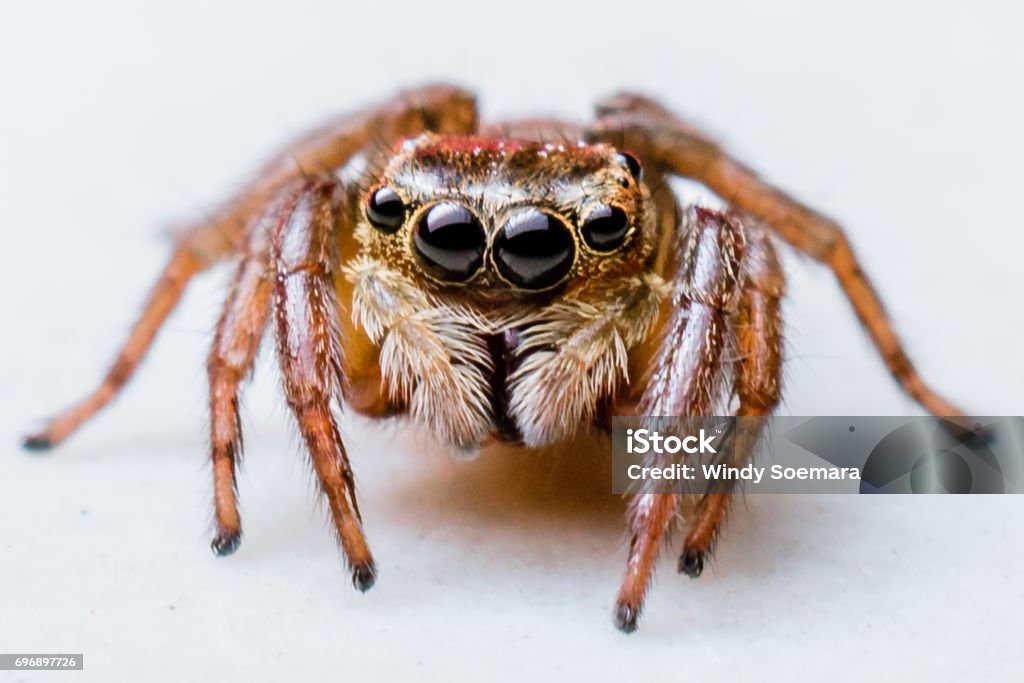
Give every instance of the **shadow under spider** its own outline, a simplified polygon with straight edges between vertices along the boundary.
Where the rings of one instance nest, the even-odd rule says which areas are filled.
[[[416,476],[402,480],[395,486],[377,494],[391,498],[391,503],[415,517],[428,511],[419,507],[426,505],[431,513],[471,518],[479,524],[506,527],[512,516],[520,527],[546,527],[560,522],[579,524],[579,531],[621,531],[626,507],[624,498],[611,492],[611,454],[607,444],[598,437],[582,436],[557,447],[530,449],[499,445],[487,447],[473,460],[461,461],[438,449],[425,455]]]
[[[394,524],[446,532],[445,537],[458,538],[456,526],[486,532],[489,542],[514,540],[518,547],[528,547],[538,553],[565,556],[579,552],[582,544],[590,554],[612,553],[607,560],[613,568],[627,547],[626,498],[611,491],[611,455],[609,441],[597,435],[585,435],[554,448],[526,449],[503,446],[486,447],[476,459],[459,462],[437,446],[423,454],[423,441],[414,430],[395,439],[396,460],[412,457],[420,461],[414,474],[374,487],[371,525]],[[793,540],[815,536],[831,538],[834,531],[807,529],[816,515],[808,508],[819,505],[806,496],[766,495],[739,496],[729,517],[718,552],[718,560],[711,560],[711,577],[721,565],[723,576],[771,571],[781,563],[795,562],[806,546]],[[670,564],[663,571],[672,575],[683,536],[677,530],[665,547],[660,561]]]

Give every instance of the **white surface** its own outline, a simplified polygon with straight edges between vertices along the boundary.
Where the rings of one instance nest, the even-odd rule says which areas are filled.
[[[205,351],[224,290],[225,270],[198,280],[122,398],[56,453],[34,458],[17,449],[17,437],[93,385],[124,334],[168,250],[160,230],[209,209],[289,135],[335,111],[355,107],[426,78],[450,78],[479,89],[485,115],[555,113],[583,120],[590,101],[624,86],[652,93],[711,129],[772,180],[844,222],[926,378],[978,414],[1021,414],[1024,361],[1020,352],[1021,160],[1024,156],[1021,15],[1006,3],[948,7],[857,2],[841,10],[814,3],[701,3],[670,10],[637,1],[561,8],[554,3],[375,5],[288,3],[276,9],[212,3],[26,3],[0,11],[0,217],[0,321],[0,651],[85,652],[86,672],[13,676],[23,680],[283,680],[294,671],[304,680],[523,680],[525,675],[603,680],[684,679],[959,680],[1020,671],[1019,620],[1024,603],[1022,497],[750,497],[736,508],[714,565],[699,582],[675,576],[668,552],[639,633],[626,638],[610,625],[611,606],[625,558],[620,503],[608,493],[607,472],[583,455],[486,454],[474,463],[454,463],[439,448],[423,453],[415,435],[349,426],[367,526],[382,575],[368,595],[353,593],[318,506],[266,353],[245,401],[246,461],[240,484],[246,539],[235,557],[217,561],[208,553],[209,485],[205,451]],[[826,272],[804,260],[789,259],[787,410],[790,414],[910,414],[917,409],[894,387]]]

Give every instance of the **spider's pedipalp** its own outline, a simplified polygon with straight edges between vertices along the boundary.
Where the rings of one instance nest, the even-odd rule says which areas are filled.
[[[491,363],[485,341],[479,332],[487,323],[468,308],[438,305],[404,275],[375,260],[359,259],[347,265],[345,273],[352,286],[352,309],[354,322],[379,350],[380,384],[390,401],[404,408],[412,418],[427,426],[442,441],[453,445],[466,456],[476,453],[488,434],[492,424],[486,375]]]
[[[575,298],[563,300],[536,313],[539,323],[525,325],[514,353],[518,365],[508,378],[508,413],[520,430],[524,444],[542,446],[563,440],[594,421],[602,401],[614,397],[618,389],[629,382],[629,354],[650,336],[668,289],[661,277],[652,272],[616,283],[611,288],[599,284]]]

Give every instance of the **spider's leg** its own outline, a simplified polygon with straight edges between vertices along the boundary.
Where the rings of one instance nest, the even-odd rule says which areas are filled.
[[[242,534],[237,502],[236,463],[242,456],[242,438],[238,404],[240,385],[251,370],[268,322],[273,283],[270,249],[271,236],[276,226],[289,220],[298,202],[298,195],[294,193],[274,203],[263,220],[251,231],[245,254],[239,265],[217,326],[207,365],[209,386],[210,424],[210,449],[213,472],[216,533],[210,547],[219,555],[227,555],[237,549]]]
[[[673,280],[670,315],[663,327],[660,345],[651,361],[648,383],[637,407],[638,414],[653,416],[700,416],[710,414],[721,389],[720,359],[728,340],[726,335],[729,318],[735,310],[739,295],[737,276],[745,248],[745,236],[740,225],[725,214],[698,208],[689,213],[676,241],[681,270]],[[629,508],[631,538],[627,571],[619,592],[614,616],[617,627],[626,632],[635,630],[663,537],[676,517],[682,496],[676,494],[642,493],[633,496]]]
[[[142,313],[120,349],[115,360],[98,387],[83,399],[49,421],[42,430],[25,438],[23,445],[30,450],[44,450],[57,445],[113,399],[131,377],[151,345],[158,331],[178,302],[191,278],[230,253],[231,247],[218,238],[216,225],[193,230],[186,234],[173,253],[163,272],[151,291]]]
[[[354,475],[332,410],[332,399],[340,396],[343,382],[334,281],[339,259],[335,230],[343,189],[338,180],[310,180],[299,194],[294,210],[278,226],[273,239],[274,301],[278,354],[287,402],[296,419],[323,493],[327,499],[339,539],[356,588],[365,591],[373,585],[376,573],[374,562],[363,532],[355,491]]]
[[[599,119],[588,135],[616,144],[675,174],[699,181],[724,199],[737,211],[748,214],[762,222],[792,246],[827,265],[833,272],[891,373],[909,395],[931,413],[938,416],[958,416],[963,412],[925,384],[912,364],[884,309],[880,299],[861,267],[842,229],[834,221],[807,207],[761,179],[751,170],[730,156],[715,142],[652,100],[640,96],[625,94],[608,99],[598,106]]]
[[[784,275],[768,236],[756,227],[748,224],[746,228],[747,248],[743,264],[742,294],[738,309],[730,321],[730,336],[734,339],[736,359],[733,365],[733,381],[738,403],[736,428],[727,451],[733,466],[743,466],[749,462],[768,416],[772,413],[780,398],[783,341],[780,302],[784,289]],[[701,574],[706,557],[712,550],[731,501],[731,492],[706,494],[698,504],[688,530],[678,565],[678,571],[694,578]]]
[[[262,214],[265,206],[283,193],[295,182],[309,176],[334,173],[370,145],[376,144],[381,152],[390,153],[393,145],[403,138],[429,131],[441,134],[465,134],[475,131],[477,124],[477,113],[474,95],[451,85],[433,84],[404,91],[378,105],[340,116],[295,140],[261,168],[255,179],[217,213],[216,221],[224,226],[223,231],[242,241],[249,221]]]
[[[50,421],[43,429],[23,440],[29,450],[43,450],[58,444],[113,399],[135,371],[160,328],[176,305],[192,277],[217,262],[244,251],[249,235],[269,204],[306,175],[336,170],[369,144],[378,141],[387,146],[402,138],[428,130],[448,134],[473,132],[477,119],[474,97],[470,93],[452,86],[432,85],[407,91],[380,105],[335,120],[290,145],[260,171],[256,179],[206,221],[185,231],[163,273],[151,292],[143,311],[102,382],[92,393]]]

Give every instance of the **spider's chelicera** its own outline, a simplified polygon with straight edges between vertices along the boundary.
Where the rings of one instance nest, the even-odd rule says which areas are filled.
[[[330,124],[292,145],[214,218],[190,230],[178,245],[135,327],[100,387],[25,442],[36,450],[56,445],[107,403],[128,380],[192,276],[221,260],[237,260],[237,271],[209,354],[210,436],[216,518],[215,552],[229,555],[242,538],[234,475],[242,444],[238,415],[238,395],[267,327],[274,329],[284,390],[328,505],[356,588],[373,586],[377,569],[360,519],[350,462],[332,410],[339,404],[371,417],[408,416],[466,456],[495,439],[534,447],[562,442],[583,427],[609,431],[613,414],[708,415],[727,405],[737,416],[766,417],[780,401],[783,275],[773,241],[778,238],[830,267],[893,375],[911,396],[936,416],[961,413],[926,386],[914,370],[839,226],[768,185],[711,141],[650,99],[624,94],[600,103],[596,122],[585,128],[550,120],[479,126],[473,95],[451,86],[427,86]],[[627,570],[616,601],[615,623],[626,632],[635,629],[657,554],[684,501],[680,494],[636,494],[629,503],[630,546]],[[687,520],[679,572],[699,576],[727,513],[730,491],[701,496]],[[729,211],[679,206],[667,183],[672,175],[699,180],[729,203]],[[748,457],[758,434],[743,430],[730,445],[741,460]]]

